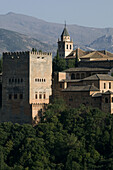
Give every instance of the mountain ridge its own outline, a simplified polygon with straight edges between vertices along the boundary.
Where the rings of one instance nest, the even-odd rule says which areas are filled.
[[[50,52],[51,50],[51,48],[54,52],[57,48],[57,41],[58,39],[61,35],[64,28],[64,24],[55,23],[44,21],[46,20],[39,19],[35,17],[25,15],[21,14],[18,14],[11,12],[8,13],[3,15],[0,15],[0,28],[1,28],[19,33],[19,34],[23,34],[26,36],[31,37],[31,39],[39,41],[51,47]],[[104,44],[99,43],[99,38],[106,35],[111,36],[113,35],[113,28],[97,28],[91,27],[81,26],[74,24],[71,25],[67,25],[68,33],[69,31],[70,36],[73,40],[75,48],[77,48],[78,47],[83,49],[86,50],[91,48],[95,50],[99,48],[94,49],[95,45],[92,45],[93,42],[96,41],[98,42],[99,47],[101,47],[101,49],[110,50],[110,52],[113,52],[113,47],[110,47],[110,44],[106,45],[108,46],[105,45],[107,40],[104,36],[105,39]]]

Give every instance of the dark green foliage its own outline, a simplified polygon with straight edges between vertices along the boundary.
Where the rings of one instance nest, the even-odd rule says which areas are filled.
[[[1,74],[2,70],[3,58],[1,58],[0,61],[0,72]]]
[[[62,58],[59,57],[58,50],[57,51],[57,55],[54,57],[53,62],[53,72],[58,71],[58,72],[62,71],[66,69],[66,60]]]
[[[102,112],[98,109],[87,107],[83,105],[77,109],[67,108],[63,100],[62,99],[58,100],[55,100],[54,103],[49,105],[40,123],[36,126],[34,128],[30,125],[23,125],[8,123],[0,123],[0,168],[4,170],[6,169],[17,170],[37,170],[43,170],[41,169],[54,170],[91,170],[97,169],[101,170],[106,169],[106,170],[113,169],[113,116]]]
[[[59,57],[58,50],[57,51],[57,55],[54,57],[53,62],[53,72],[60,72],[66,69],[75,67],[75,59],[69,59],[67,62],[66,59],[62,58]]]

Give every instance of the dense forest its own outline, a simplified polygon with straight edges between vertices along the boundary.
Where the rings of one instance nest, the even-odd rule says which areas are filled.
[[[40,122],[37,126],[33,127],[28,124],[18,125],[20,124],[12,124],[11,122],[1,123],[0,126],[0,170],[62,170],[96,170],[94,169],[103,170],[109,170],[113,169],[113,116],[108,113],[104,113],[98,109],[93,108],[82,105],[77,109],[67,108],[64,102],[60,99],[49,105],[42,118]]]

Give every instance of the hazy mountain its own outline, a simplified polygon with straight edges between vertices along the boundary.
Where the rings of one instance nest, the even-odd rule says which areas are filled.
[[[45,52],[46,50],[46,52],[50,52],[50,51],[54,53],[56,52],[56,47],[52,45],[49,45],[45,43],[42,43],[42,42],[27,35],[24,35],[16,32],[3,29],[0,29],[0,56],[3,52],[10,51],[8,52],[19,51],[25,51],[30,50],[31,52],[32,48],[36,48],[37,50],[41,50],[40,49]]]
[[[89,45],[89,47],[99,50],[102,50],[107,49],[109,51],[113,52],[113,35],[109,35],[108,37],[108,35],[104,35],[104,36],[98,38]]]
[[[58,36],[59,38],[64,28],[64,24],[60,24],[47,22],[43,20],[38,19],[33,17],[20,14],[16,14],[11,12],[5,15],[0,15],[0,28],[2,28],[15,31],[21,33],[29,35],[35,38],[44,42],[48,42],[52,44],[56,44],[57,42]],[[71,38],[73,38],[74,42],[78,44],[83,45],[89,44],[96,39],[104,35],[112,35],[113,33],[113,28],[98,28],[86,27],[75,25],[67,25],[68,30],[70,34]]]
[[[0,28],[1,28],[17,32],[19,33],[14,33],[14,35],[10,32],[1,33],[0,40],[0,52],[3,51],[2,49],[10,51],[23,50],[28,50],[32,48],[30,47],[34,47],[39,48],[45,51],[47,50],[50,51],[56,51],[57,47],[57,41],[61,34],[63,30],[64,26],[64,24],[60,24],[47,22],[33,17],[20,14],[16,14],[11,12],[5,15],[0,15]],[[113,34],[113,28],[98,28],[86,27],[75,25],[67,25],[67,28],[70,35],[74,42],[75,46],[75,47],[79,47],[86,50],[91,49],[103,49],[110,50],[112,53],[112,43],[109,42],[105,35],[109,37]],[[4,34],[5,37],[3,41],[2,39]],[[103,36],[103,40],[101,40],[102,38]],[[24,34],[26,35],[21,35]]]

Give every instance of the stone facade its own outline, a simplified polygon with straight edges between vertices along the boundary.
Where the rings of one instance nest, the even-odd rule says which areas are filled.
[[[79,107],[82,104],[89,106],[96,107],[102,110],[103,111],[113,113],[113,95],[112,91],[113,87],[113,77],[107,74],[92,74],[91,76],[81,79],[76,79],[76,77],[73,79],[71,79],[71,73],[73,74],[74,73],[75,74],[77,70],[76,69],[71,72],[70,69],[66,70],[65,71],[65,72],[54,73],[53,90],[53,98],[58,98],[62,97],[65,101],[68,106],[75,108]],[[104,71],[107,73],[108,70]],[[103,70],[101,70],[102,72],[100,73],[103,73]],[[83,71],[83,67],[81,70]],[[98,71],[101,69],[97,69]],[[84,72],[85,74],[85,69]]]
[[[18,52],[14,53],[3,53],[3,73],[2,80],[3,78],[2,87],[2,120],[5,121],[9,121],[21,123],[30,123],[38,121],[38,113],[45,108],[45,105],[49,103],[50,97],[52,92],[51,88],[52,82],[52,54],[50,53],[43,53],[23,52]]]

